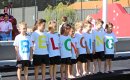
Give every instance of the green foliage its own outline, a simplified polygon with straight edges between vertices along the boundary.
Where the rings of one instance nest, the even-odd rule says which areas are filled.
[[[63,16],[67,16],[68,17],[68,21],[69,23],[73,23],[75,19],[75,10],[68,8],[68,5],[64,5],[62,2],[57,5],[58,6],[53,7],[49,5],[48,6],[44,11],[43,14],[44,12],[44,17],[47,21],[47,22],[51,20],[56,20],[57,22],[57,24],[61,24],[61,17]]]

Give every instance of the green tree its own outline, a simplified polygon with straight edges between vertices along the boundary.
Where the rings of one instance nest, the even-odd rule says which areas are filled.
[[[49,5],[43,12],[44,13],[44,17],[47,21],[47,22],[51,20],[56,20],[58,25],[61,24],[61,17],[63,16],[67,16],[68,17],[68,21],[69,23],[73,23],[75,20],[75,10],[68,8],[68,5],[64,5],[62,2],[57,5],[58,6],[53,7]]]

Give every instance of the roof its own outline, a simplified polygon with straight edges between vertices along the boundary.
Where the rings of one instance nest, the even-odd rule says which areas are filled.
[[[82,2],[82,9],[88,9],[101,8],[102,6],[102,1],[88,1],[86,2]],[[118,3],[122,5],[124,7],[129,7],[130,5],[130,0],[121,0],[114,2],[112,1],[114,0],[108,0],[108,2],[109,4],[114,3]],[[69,8],[75,9],[79,10],[77,9],[81,9],[81,2],[75,2],[75,3],[69,6]]]

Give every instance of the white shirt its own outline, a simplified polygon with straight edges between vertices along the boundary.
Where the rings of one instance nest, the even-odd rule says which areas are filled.
[[[89,50],[90,50],[90,53],[94,52],[93,51],[93,46],[94,38],[92,33],[84,33],[83,35],[86,42]]]
[[[69,36],[60,35],[60,46],[61,54],[61,58],[67,58],[72,56],[71,49],[71,37]]]
[[[7,32],[8,30],[12,30],[13,28],[12,27],[12,23],[8,21],[7,22],[3,21],[0,23],[0,31]]]
[[[71,39],[73,45],[72,48],[72,55],[71,59],[76,59],[76,54],[77,54],[75,50],[75,49],[79,48],[79,46],[78,39],[75,37]]]
[[[47,35],[49,43],[48,43],[49,57],[60,56],[60,48],[59,50],[60,46],[60,38],[58,33],[51,34],[53,33],[48,33],[48,35]]]
[[[32,33],[31,38],[34,43],[34,54],[39,55],[47,55],[48,54],[48,50],[47,46],[48,42],[47,33],[45,32],[41,32],[37,30],[36,31]]]
[[[111,34],[105,33],[104,42],[105,40],[105,54],[114,54],[114,46],[117,41],[118,41],[115,35],[113,34],[115,33],[109,33]]]
[[[59,27],[59,35],[61,32],[61,28],[63,24],[62,23]]]
[[[76,32],[75,36],[78,40],[79,45],[78,52],[79,50],[79,54],[86,54],[86,50],[85,45],[86,47],[85,42],[85,40],[82,34],[78,32]],[[84,46],[84,47],[83,48],[83,46]]]
[[[93,34],[95,42],[95,46],[96,52],[104,51],[104,36],[105,32],[103,28],[102,27],[99,31],[95,30],[97,29],[93,30]]]
[[[18,47],[19,48],[18,55],[20,56],[21,60],[29,60],[30,54],[30,47],[34,46],[32,44],[31,37],[29,36],[24,36],[20,34],[18,35],[17,35],[14,41],[14,44],[13,45]]]

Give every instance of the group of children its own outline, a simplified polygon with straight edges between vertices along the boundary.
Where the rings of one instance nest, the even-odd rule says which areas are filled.
[[[103,22],[101,19],[97,19],[95,23],[95,29],[93,29],[92,24],[90,21],[84,23],[80,22],[75,23],[75,25],[73,26],[69,24],[65,23],[61,26],[60,34],[56,32],[57,26],[56,21],[53,20],[49,22],[48,27],[48,32],[45,31],[46,22],[47,21],[43,19],[39,19],[35,24],[35,26],[31,35],[31,36],[26,35],[27,29],[27,25],[25,22],[21,22],[19,25],[20,30],[20,34],[16,36],[14,43],[17,59],[17,68],[18,66],[17,74],[18,80],[21,80],[21,72],[23,68],[24,70],[25,80],[28,80],[28,68],[31,64],[31,60],[33,59],[34,71],[35,76],[35,80],[38,80],[39,67],[41,67],[42,79],[43,80],[45,80],[45,76],[46,68],[47,65],[50,65],[50,76],[51,80],[56,80],[57,65],[60,65],[61,79],[61,80],[65,80],[69,78],[74,78],[97,73],[97,64],[98,62],[99,73],[103,72],[101,67],[102,63],[102,59],[103,61],[105,58],[104,69],[104,73],[112,72],[111,65],[111,61],[114,57],[115,49],[115,44],[117,40],[113,32],[112,33],[113,25],[114,24],[110,23],[106,24],[105,30],[102,26],[103,26]],[[91,62],[93,62],[93,66],[90,65]],[[74,70],[76,70],[76,74],[74,74]],[[106,68],[108,67],[109,69]]]

